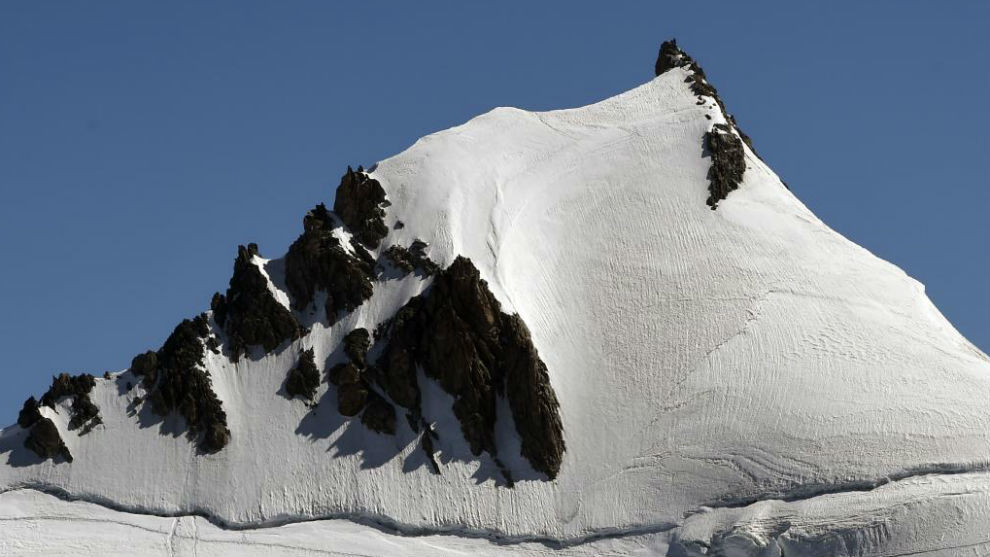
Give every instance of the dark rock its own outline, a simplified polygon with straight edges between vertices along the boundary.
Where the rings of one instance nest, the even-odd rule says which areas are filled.
[[[678,47],[675,38],[662,43],[655,67],[655,74],[658,76],[673,68],[687,68],[691,74],[686,78],[686,82],[690,83],[692,92],[699,96],[710,96],[715,98],[719,103],[716,89],[709,84],[703,70],[694,59]],[[704,104],[704,101],[697,104]]]
[[[315,396],[316,390],[319,384],[319,373],[315,363],[314,353],[311,348],[301,352],[297,365],[289,371],[285,384],[285,388],[290,397],[299,396],[307,400],[312,400]]]
[[[368,399],[369,390],[365,384],[360,380],[355,382],[342,383],[338,388],[338,409],[340,414],[346,416],[351,417],[357,415],[364,407]]]
[[[160,417],[177,411],[185,420],[191,436],[199,438],[198,445],[203,452],[210,453],[218,451],[224,447],[229,440],[230,433],[227,427],[226,416],[221,403],[212,388],[212,381],[202,366],[205,354],[203,341],[209,334],[205,316],[201,315],[194,320],[185,320],[176,327],[157,353],[147,352],[134,358],[130,372],[142,377],[142,384],[148,394],[141,402],[151,404],[152,411]]]
[[[563,429],[559,413],[559,403],[551,387],[546,366],[539,356],[532,342],[528,328],[517,314],[502,318],[501,330],[502,346],[501,361],[505,379],[505,389],[517,431],[521,439],[521,453],[536,469],[544,472],[552,479],[559,471],[565,446],[562,434]],[[506,479],[511,484],[512,480],[506,471]]]
[[[317,291],[322,289],[327,293],[326,310],[328,320],[332,325],[340,311],[353,311],[373,294],[374,260],[363,248],[352,256],[332,233],[335,225],[333,216],[321,203],[304,217],[304,232],[289,248],[285,261],[286,285],[292,297],[293,309],[302,310],[312,302]]]
[[[218,341],[215,336],[209,336],[205,341],[205,347],[215,354],[221,354],[220,347]]]
[[[345,416],[355,416],[363,409],[367,401],[369,393],[369,388],[363,377],[363,369],[352,362],[348,362],[335,365],[329,370],[328,377],[329,381],[337,387],[338,411]]]
[[[41,457],[46,459],[55,457],[61,455],[66,461],[71,462],[72,457],[68,449],[64,443],[55,424],[49,419],[41,416],[36,423],[31,427],[29,434],[25,440],[25,447],[31,450]]]
[[[658,76],[675,67],[682,67],[692,60],[682,51],[677,47],[676,38],[669,41],[664,41],[661,45],[655,67],[655,75]]]
[[[256,244],[239,246],[233,274],[226,295],[215,294],[211,303],[215,316],[215,320],[226,332],[230,351],[235,361],[251,346],[261,345],[267,354],[286,341],[291,341],[301,336],[301,328],[289,310],[276,300],[269,289],[268,281],[251,259],[258,253]],[[208,326],[204,316],[203,325],[207,330],[203,337],[208,337]]]
[[[350,244],[355,256],[359,259],[364,266],[373,269],[376,263],[375,258],[359,243],[352,237],[350,241]]]
[[[98,425],[103,423],[101,416],[96,416],[85,424],[79,434],[81,437],[89,433]]]
[[[155,384],[158,363],[157,358],[157,353],[152,351],[148,351],[134,357],[131,363],[130,370],[133,375],[146,378],[148,384]]]
[[[53,378],[52,384],[48,390],[41,398],[41,404],[54,409],[56,402],[63,397],[72,396],[88,395],[91,390],[95,385],[95,378],[89,374],[82,374],[74,376],[64,373]]]
[[[73,376],[63,373],[53,378],[52,384],[46,393],[41,397],[41,404],[54,409],[56,402],[65,397],[72,397],[72,404],[70,410],[70,420],[68,428],[74,430],[95,419],[100,419],[99,409],[91,400],[89,395],[95,384],[95,378],[89,374],[82,374]]]
[[[369,332],[361,327],[353,330],[344,337],[343,341],[345,353],[354,365],[360,368],[366,367],[366,355],[371,346],[371,340]]]
[[[686,80],[690,85],[691,90],[694,94],[699,96],[699,105],[704,104],[702,97],[711,97],[719,108],[725,118],[743,141],[758,158],[751,139],[741,130],[733,116],[729,114],[715,87],[708,82],[703,70],[697,62],[678,47],[674,39],[662,43],[655,68],[657,76],[675,67],[685,67],[691,72]]]
[[[42,417],[39,410],[39,405],[35,397],[31,396],[25,402],[19,413],[17,422],[20,427],[27,429],[33,425]]]
[[[102,420],[99,415],[99,408],[91,400],[88,395],[75,396],[71,409],[71,417],[68,426],[68,430],[75,430],[93,420]]]
[[[429,290],[409,301],[393,318],[387,327],[388,341],[377,362],[383,371],[382,387],[392,400],[419,413],[419,390],[416,371],[418,365],[447,392],[454,396],[453,410],[473,454],[479,455],[484,451],[496,456],[495,435],[497,396],[506,392],[523,444],[523,454],[534,468],[552,478],[557,475],[565,447],[557,402],[544,365],[533,346],[528,332],[519,317],[502,314],[500,305],[470,260],[459,256],[451,266],[437,274]]]
[[[337,386],[358,382],[361,378],[361,370],[351,362],[334,365],[328,372],[328,378],[331,383]]]
[[[391,246],[383,252],[383,255],[393,266],[407,274],[417,271],[426,277],[434,274],[438,270],[438,266],[429,258],[425,251],[428,245],[420,240],[415,240],[408,249],[399,245],[395,245]]]
[[[729,126],[724,124],[716,124],[711,131],[705,134],[705,145],[712,159],[712,164],[708,173],[710,195],[707,200],[707,204],[714,210],[717,206],[718,202],[724,199],[732,191],[738,188],[742,180],[745,169],[745,154],[742,142]]]
[[[355,172],[349,167],[336,191],[334,211],[350,230],[356,240],[371,249],[376,249],[389,231],[384,223],[386,200],[385,192],[378,181],[361,171]]]
[[[423,241],[415,239],[409,249],[413,264],[427,276],[432,275],[439,270],[438,265],[430,259],[426,252],[428,245]]]
[[[362,423],[371,430],[380,433],[390,435],[394,435],[396,431],[396,414],[394,406],[387,401],[383,397],[372,390],[368,396],[367,405],[361,418]]]
[[[420,403],[420,393],[416,372],[416,351],[421,341],[419,327],[425,320],[425,315],[422,310],[424,296],[418,296],[413,298],[404,306],[386,323],[382,338],[388,337],[388,341],[381,356],[377,359],[377,365],[382,371],[382,387],[388,396],[396,403],[406,408],[418,410]]]
[[[383,252],[383,256],[391,262],[393,266],[401,270],[406,274],[413,272],[415,268],[415,266],[407,249],[398,245],[392,245]]]
[[[397,220],[394,225],[393,227],[396,231],[397,230],[404,228],[405,225],[404,225],[403,221],[399,220]]]

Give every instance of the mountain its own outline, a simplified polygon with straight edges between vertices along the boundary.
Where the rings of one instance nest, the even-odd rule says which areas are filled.
[[[47,393],[25,402],[17,424],[0,431],[0,552],[160,553],[165,555],[281,553],[387,555],[459,552],[491,554],[830,555],[990,555],[990,360],[956,331],[925,296],[922,284],[831,230],[802,205],[758,155],[697,63],[672,41],[662,44],[653,81],[590,106],[543,113],[501,107],[454,128],[424,137],[392,159],[344,173],[331,209],[321,204],[306,213],[301,234],[282,257],[266,258],[255,244],[240,246],[227,290],[215,294],[209,310],[180,323],[160,348],[136,355],[129,370],[103,376],[58,376]]]

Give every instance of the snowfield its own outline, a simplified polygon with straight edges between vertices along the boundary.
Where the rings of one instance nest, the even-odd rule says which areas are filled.
[[[539,113],[503,107],[421,140],[371,170],[388,194],[386,246],[426,240],[432,258],[444,268],[458,255],[470,257],[507,311],[518,312],[528,326],[560,402],[567,450],[556,481],[525,474],[507,489],[489,456],[472,457],[463,439],[448,435],[437,443],[442,474],[434,476],[404,419],[395,437],[379,435],[339,415],[331,402],[312,409],[279,393],[300,348],[313,348],[321,370],[340,357],[339,340],[356,326],[371,330],[429,284],[415,275],[376,284],[374,297],[329,329],[320,314],[299,317],[312,332],[280,352],[235,362],[208,352],[208,371],[228,417],[232,441],[218,454],[198,455],[174,415],[160,424],[125,385],[140,382],[127,371],[98,382],[91,395],[105,423],[83,437],[67,429],[68,403],[49,413],[74,457],[73,463],[43,461],[21,447],[26,432],[15,425],[0,431],[0,554],[33,555],[71,546],[76,554],[357,555],[516,554],[803,555],[990,555],[990,360],[957,332],[925,296],[922,284],[829,229],[786,189],[776,175],[747,147],[744,182],[712,211],[706,204],[710,158],[703,150],[703,135],[725,117],[710,98],[700,106],[685,81],[689,71],[676,67],[640,87],[587,107]],[[423,392],[427,420],[452,421],[451,397],[439,388]],[[281,259],[258,259],[279,301],[288,306]],[[522,467],[513,435],[499,435],[499,452]],[[317,400],[334,389],[322,381]]]

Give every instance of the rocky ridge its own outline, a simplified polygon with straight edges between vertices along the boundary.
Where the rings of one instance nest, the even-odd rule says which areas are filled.
[[[211,311],[179,324],[160,349],[135,356],[129,370],[139,381],[144,394],[134,399],[134,405],[147,404],[160,419],[177,412],[202,453],[220,452],[232,436],[223,407],[203,362],[207,349],[236,361],[243,356],[259,358],[305,340],[309,332],[300,324],[304,314],[311,314],[315,300],[324,295],[325,324],[332,327],[342,315],[354,311],[374,294],[376,284],[388,279],[393,268],[401,277],[413,273],[428,283],[425,292],[411,299],[372,334],[360,327],[351,331],[340,342],[346,360],[326,369],[326,380],[336,391],[336,410],[344,417],[359,418],[364,427],[383,435],[396,434],[398,407],[403,409],[434,472],[441,472],[434,455],[434,440],[456,433],[439,431],[422,417],[418,368],[454,397],[453,411],[473,455],[491,454],[508,485],[514,484],[512,473],[500,460],[495,442],[498,399],[506,398],[520,439],[522,456],[549,480],[557,476],[565,448],[557,401],[546,370],[520,317],[506,314],[469,258],[459,257],[444,270],[429,258],[427,243],[415,239],[409,246],[380,244],[389,232],[383,221],[389,203],[381,184],[361,168],[347,169],[337,189],[333,212],[320,203],[303,217],[303,233],[291,244],[284,260],[284,282],[290,300],[287,308],[273,296],[256,244],[240,245],[227,291],[213,295]],[[98,424],[99,416],[86,394],[96,380],[90,375],[71,378],[63,374],[41,401],[47,406],[60,396],[74,396],[71,430],[87,422],[89,429]],[[32,429],[26,446],[42,457],[70,456],[53,423],[38,413],[36,400],[30,398],[21,413],[21,426]],[[285,395],[313,404],[321,379],[313,349],[301,348],[297,364],[286,372]]]
[[[755,153],[751,139],[739,127],[734,117],[728,112],[715,87],[708,81],[704,71],[694,59],[678,47],[675,38],[662,43],[655,66],[655,75],[659,76],[673,68],[686,68],[690,73],[686,80],[691,90],[698,98],[697,105],[705,105],[707,97],[714,102],[728,124],[714,124],[706,134],[704,140],[705,148],[712,160],[712,166],[709,173],[709,196],[706,203],[714,210],[719,202],[740,185],[746,168],[742,143],[744,143]]]

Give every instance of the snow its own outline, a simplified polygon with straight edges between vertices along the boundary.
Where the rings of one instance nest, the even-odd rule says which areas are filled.
[[[439,389],[430,392],[429,418],[443,427],[441,476],[433,475],[403,418],[396,437],[381,436],[336,413],[332,388],[322,383],[315,411],[278,393],[300,350],[312,347],[322,368],[340,359],[339,340],[354,327],[373,328],[428,284],[414,275],[377,285],[372,299],[328,329],[320,312],[302,319],[312,332],[276,354],[236,362],[208,353],[208,370],[228,416],[232,442],[217,455],[197,455],[173,417],[161,424],[145,409],[128,408],[141,389],[125,392],[130,373],[99,381],[92,395],[105,423],[83,438],[66,430],[67,409],[52,415],[75,458],[73,464],[33,461],[18,450],[24,434],[16,425],[0,431],[0,508],[4,537],[42,548],[21,525],[66,515],[56,536],[84,535],[102,549],[102,529],[87,530],[90,519],[112,525],[135,542],[162,547],[162,534],[188,541],[193,527],[217,540],[248,539],[262,548],[274,538],[334,552],[326,538],[341,535],[340,553],[378,554],[436,551],[541,553],[543,548],[508,541],[540,540],[595,554],[598,536],[624,546],[615,552],[665,552],[669,542],[686,551],[730,539],[738,554],[773,555],[773,543],[790,555],[815,555],[813,539],[845,539],[824,555],[872,555],[893,546],[906,553],[975,543],[974,555],[990,553],[986,530],[990,472],[990,360],[949,325],[912,278],[826,227],[747,148],[744,182],[712,211],[706,204],[709,160],[701,151],[704,132],[725,119],[711,101],[700,107],[684,82],[686,70],[676,68],[639,87],[588,107],[539,113],[501,107],[457,127],[422,138],[407,150],[372,167],[389,198],[385,246],[423,239],[441,267],[460,255],[471,258],[500,302],[527,322],[561,404],[567,450],[559,477],[553,483],[526,477],[510,490],[500,483],[490,457],[470,458]],[[281,280],[281,261],[257,258],[280,302],[289,304]],[[408,533],[455,533],[443,536],[384,535],[369,522]],[[218,541],[210,551],[246,552],[245,546]],[[43,489],[84,501],[67,502],[21,488]],[[134,514],[209,515],[175,520]],[[500,452],[513,446],[500,429]],[[229,532],[223,527],[269,528]]]

